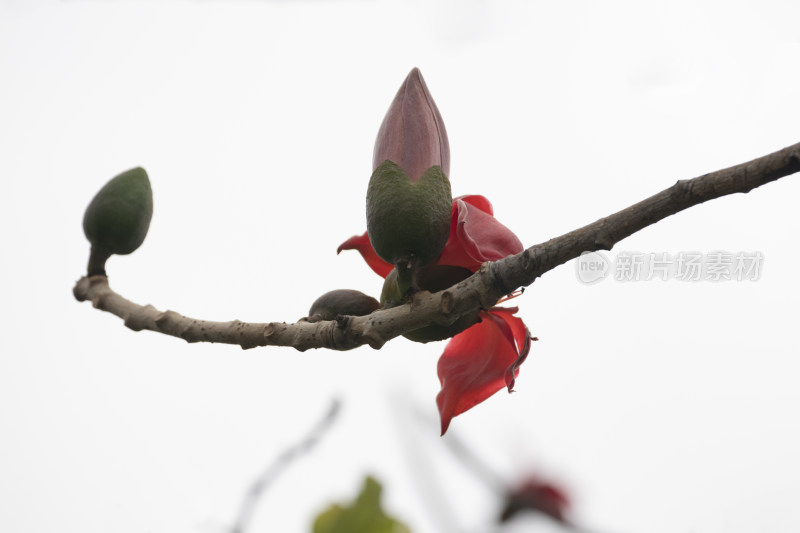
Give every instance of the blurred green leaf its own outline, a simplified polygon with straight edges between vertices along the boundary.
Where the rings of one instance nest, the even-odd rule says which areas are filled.
[[[367,477],[361,492],[355,501],[349,506],[334,504],[317,516],[313,525],[313,533],[410,533],[408,527],[385,513],[380,505],[382,487],[373,477]]]

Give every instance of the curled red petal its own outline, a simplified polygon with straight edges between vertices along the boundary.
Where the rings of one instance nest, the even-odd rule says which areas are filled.
[[[520,361],[520,349],[524,346],[526,329],[521,319],[513,316],[516,309],[495,308],[481,313],[481,321],[450,339],[438,363],[438,374],[441,385],[441,390],[436,399],[440,415],[442,434],[446,432],[452,418],[475,406],[508,385],[506,377],[509,369],[513,367],[512,374],[516,378]]]
[[[490,215],[493,215],[493,207],[488,199],[481,195],[462,195],[454,199],[454,207],[456,201],[461,200],[476,207],[482,211]]]
[[[363,234],[358,236],[354,236],[347,240],[338,247],[337,254],[344,250],[357,250],[362,256],[372,270],[385,279],[394,267],[379,257],[371,245],[367,232]]]
[[[444,265],[461,266],[474,272],[478,270],[481,264],[487,261],[495,261],[522,251],[524,246],[514,233],[498,221],[488,212],[484,208],[491,210],[491,206],[485,198],[477,196],[475,197],[463,197],[454,201],[453,205],[450,234],[444,250],[437,263]]]
[[[517,358],[506,370],[504,377],[505,384],[509,392],[513,391],[515,380],[519,372],[519,368],[526,359],[530,351],[532,339],[530,332],[521,319],[512,315],[517,312],[518,308],[491,308],[489,315],[498,325],[509,343],[512,344],[517,352]]]

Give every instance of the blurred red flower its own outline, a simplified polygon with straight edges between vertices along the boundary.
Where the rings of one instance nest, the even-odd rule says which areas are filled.
[[[566,513],[569,507],[570,503],[565,491],[561,488],[549,482],[542,480],[531,475],[518,486],[506,494],[505,505],[499,517],[500,522],[508,521],[514,516],[523,511],[532,511],[544,514],[556,521],[567,524]]]

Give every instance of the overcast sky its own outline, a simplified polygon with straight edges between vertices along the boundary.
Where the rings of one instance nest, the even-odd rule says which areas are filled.
[[[389,103],[411,67],[419,66],[448,128],[452,154],[451,181],[454,194],[483,194],[493,202],[496,216],[530,246],[606,216],[682,180],[751,159],[800,141],[800,9],[795,2],[321,1],[0,1],[0,233],[3,243],[0,363],[0,530],[11,532],[219,533],[232,524],[242,495],[256,475],[319,420],[335,396],[343,401],[342,415],[314,452],[292,464],[265,494],[249,531],[303,532],[329,502],[353,497],[367,472],[384,482],[386,507],[418,533],[486,533],[499,508],[489,491],[456,461],[438,434],[436,361],[445,343],[420,345],[399,338],[377,352],[366,346],[348,353],[195,345],[149,332],[133,333],[118,319],[72,299],[71,288],[84,271],[89,247],[80,229],[84,208],[107,179],[134,166],[145,166],[153,185],[155,210],[147,241],[135,254],[109,260],[111,287],[136,302],[211,320],[294,321],[326,290],[348,287],[378,295],[382,283],[353,252],[335,255],[341,241],[365,230],[364,201],[375,135]],[[610,275],[591,285],[581,282],[574,261],[546,274],[513,303],[539,341],[523,366],[513,395],[502,392],[454,420],[450,430],[511,483],[534,471],[559,480],[571,490],[576,522],[607,533],[726,533],[799,531],[800,353],[797,340],[798,251],[800,178],[792,176],[743,195],[714,200],[641,231],[606,254]],[[739,281],[615,280],[623,258],[653,253],[674,263],[683,252],[710,258],[718,251],[762,258],[757,278]],[[522,522],[503,531],[558,531],[543,521]]]

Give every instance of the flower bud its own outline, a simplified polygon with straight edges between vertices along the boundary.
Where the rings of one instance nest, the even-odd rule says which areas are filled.
[[[440,256],[449,235],[452,198],[447,174],[449,170],[449,146],[442,119],[418,69],[414,68],[409,74],[394,99],[379,130],[373,157],[373,171],[367,191],[367,230],[372,247],[380,258],[395,266],[403,265],[404,272],[410,275],[414,268],[432,263]]]
[[[418,68],[414,68],[409,74],[398,91],[384,118],[375,143],[373,158],[373,171],[387,159],[402,167],[413,183],[419,180],[426,170],[433,166],[440,166],[445,175],[449,175],[450,154],[447,133],[439,111]]]
[[[153,211],[153,203],[151,186],[146,171],[140,167],[136,167],[120,174],[109,181],[95,196],[85,211],[83,222],[84,233],[92,246],[92,255],[89,266],[89,275],[105,274],[104,265],[107,258],[112,254],[124,255],[132,253],[141,245],[147,234]]]

